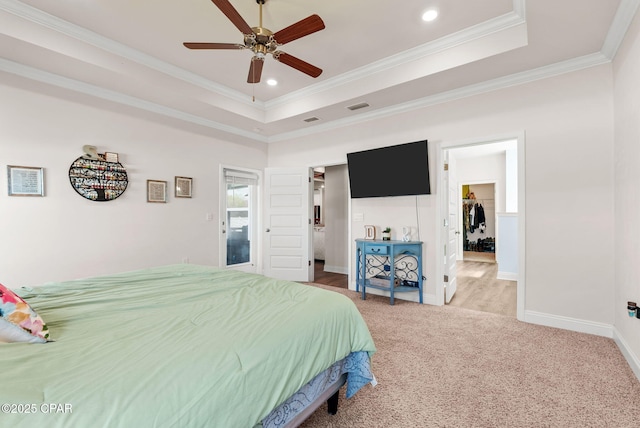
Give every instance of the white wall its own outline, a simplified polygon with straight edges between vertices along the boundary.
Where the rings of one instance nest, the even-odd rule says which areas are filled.
[[[496,260],[498,264],[498,268],[497,279],[518,281],[518,257],[519,253],[518,242],[518,217],[517,213],[499,213],[497,216],[497,221]]]
[[[518,211],[518,173],[517,148],[507,148],[505,155],[505,212],[514,213]]]
[[[526,134],[526,311],[607,325],[613,325],[613,237],[611,231],[613,219],[613,123],[612,70],[609,64],[413,111],[311,136],[269,145],[269,166],[314,165],[344,161],[349,152],[425,139],[429,140],[432,188],[437,190],[435,158],[437,143],[473,140],[522,131]],[[363,236],[363,224],[388,225],[396,231],[415,218],[415,197],[401,197],[352,201],[352,214],[364,212],[364,222],[352,222],[351,240]],[[418,197],[419,221],[425,256],[426,294],[435,294],[435,264],[441,253],[435,247],[437,214],[435,207],[436,195]],[[588,201],[588,209],[576,201]]]
[[[627,300],[640,303],[640,272],[638,268],[640,257],[640,133],[640,66],[640,15],[636,14],[635,19],[614,61],[615,97],[615,226],[611,226],[615,236],[615,274],[611,281],[615,284],[615,297],[614,301],[615,325],[619,340],[627,351],[627,358],[635,362],[636,375],[640,378],[640,319],[628,317],[626,309]]]
[[[205,137],[140,119],[0,84],[0,193],[0,282],[12,288],[27,285],[85,277],[180,262],[186,257],[193,263],[218,265],[219,215],[219,164],[223,164],[262,169],[266,162],[266,148],[250,148]],[[124,194],[114,201],[94,202],[81,198],[70,185],[68,171],[72,162],[81,155],[84,144],[96,145],[99,151],[117,152],[128,173],[129,185]],[[6,165],[45,167],[45,197],[7,197]],[[168,204],[146,203],[146,179],[167,180],[169,189]],[[177,199],[173,197],[174,176],[193,177],[193,199]],[[207,212],[213,215],[213,221],[206,221]]]

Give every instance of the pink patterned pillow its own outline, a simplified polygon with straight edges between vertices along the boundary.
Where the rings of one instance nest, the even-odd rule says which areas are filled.
[[[11,290],[0,284],[0,342],[20,342],[43,343],[49,341],[49,334],[47,326],[39,315],[20,297]]]

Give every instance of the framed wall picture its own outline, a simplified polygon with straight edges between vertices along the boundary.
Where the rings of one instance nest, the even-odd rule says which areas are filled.
[[[117,163],[119,162],[119,158],[117,153],[109,152],[105,152],[104,155],[105,161],[108,162],[113,163]]]
[[[192,198],[192,178],[176,176],[175,179],[175,197],[184,198]]]
[[[30,167],[7,165],[8,183],[8,196],[44,196],[44,183],[43,179],[44,169],[40,167]]]
[[[153,180],[147,180],[147,202],[162,203],[166,203],[167,200],[166,197],[167,181]]]
[[[371,225],[366,225],[364,226],[365,230],[365,235],[364,239],[370,240],[374,240],[375,238],[375,226]]]

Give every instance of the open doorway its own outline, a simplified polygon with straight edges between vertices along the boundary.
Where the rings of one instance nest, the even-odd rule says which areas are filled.
[[[449,305],[513,316],[523,319],[524,310],[524,135],[510,139],[444,144],[440,146],[439,157],[446,167],[441,170],[443,180],[451,190],[441,197],[442,217],[440,224],[445,226],[439,235],[439,241],[448,255],[447,248],[457,246],[454,257],[446,257],[443,270],[445,280],[439,293],[442,302],[446,300]],[[454,294],[448,293],[447,284],[454,284]],[[478,218],[478,207],[482,207],[482,218]]]
[[[348,189],[348,172],[346,164],[314,167],[314,193],[313,197],[314,207],[313,247],[314,269],[314,282],[344,288],[348,288],[349,245],[348,240],[348,204],[349,200]]]

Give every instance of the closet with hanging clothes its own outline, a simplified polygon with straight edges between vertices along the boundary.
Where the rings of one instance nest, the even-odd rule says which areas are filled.
[[[464,260],[475,260],[480,259],[483,261],[495,262],[495,212],[494,183],[489,184],[463,185],[462,216],[463,214],[463,240]]]

